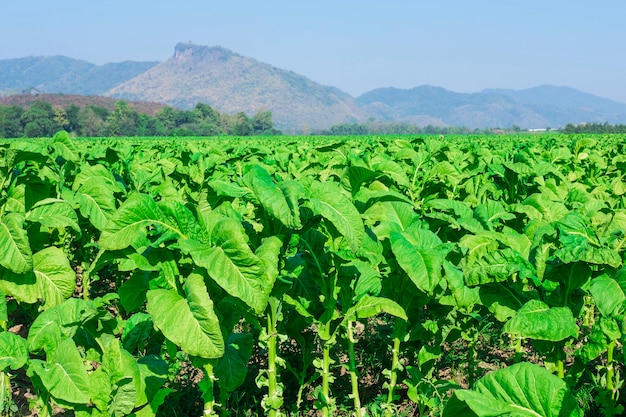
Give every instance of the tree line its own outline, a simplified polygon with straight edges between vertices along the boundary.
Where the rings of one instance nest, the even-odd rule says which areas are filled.
[[[565,126],[562,131],[565,133],[626,133],[626,125],[620,124],[612,125],[606,122],[604,123],[584,123],[576,125],[570,123]]]
[[[155,116],[139,113],[125,101],[117,101],[112,110],[100,106],[92,105],[82,107],[72,104],[64,108],[56,107],[46,101],[36,101],[26,108],[16,105],[0,106],[0,138],[37,137],[48,137],[60,130],[65,130],[78,136],[86,137],[133,136],[204,136],[227,135],[239,136],[262,135],[274,135],[282,133],[275,129],[270,111],[260,111],[251,117],[242,112],[231,114],[221,113],[206,104],[198,103],[193,110],[180,110],[165,106]]]

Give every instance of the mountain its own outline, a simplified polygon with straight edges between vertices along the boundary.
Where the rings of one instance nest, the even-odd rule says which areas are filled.
[[[519,126],[523,128],[560,127],[568,123],[597,122],[622,123],[626,122],[626,104],[616,102],[566,87],[545,86],[524,90],[488,89],[478,93],[458,93],[432,86],[421,86],[410,89],[382,88],[370,91],[358,97],[356,102],[365,108],[370,115],[381,120],[415,123],[426,116],[432,117],[433,125],[445,125],[466,126],[472,128]]]
[[[522,128],[558,128],[570,123],[595,122],[626,123],[626,105],[567,87],[545,85],[522,90],[500,89],[487,89],[477,93],[458,93],[439,87],[424,85],[410,89],[378,88],[355,98],[337,88],[322,85],[294,72],[281,69],[223,48],[181,43],[175,46],[173,56],[162,62],[141,62],[129,61],[99,65],[62,56],[34,57],[0,60],[0,96],[24,92],[95,95],[140,102],[156,102],[188,110],[200,102],[207,103],[219,111],[229,113],[244,112],[250,116],[261,110],[272,111],[275,127],[288,133],[327,129],[333,125],[371,120],[408,123],[417,125],[462,126],[477,128],[518,126]]]
[[[352,97],[338,89],[321,85],[305,77],[235,53],[225,48],[200,46],[188,43],[179,43],[172,57],[141,74],[109,90],[106,94],[118,98],[146,101],[159,101],[184,109],[192,108],[198,102],[206,103],[220,111],[232,113],[242,111],[248,114],[253,114],[261,110],[268,110],[272,112],[275,125],[283,131],[298,131],[308,128],[324,129],[336,124],[359,121],[365,119],[365,113],[354,102]]]
[[[16,59],[0,60],[0,93],[19,93],[33,90],[44,93],[57,93],[91,95],[100,95],[117,85],[138,75],[155,66],[159,62],[143,62],[127,61],[119,63],[111,63],[99,66],[91,63],[62,56],[51,56],[47,57],[29,57]]]

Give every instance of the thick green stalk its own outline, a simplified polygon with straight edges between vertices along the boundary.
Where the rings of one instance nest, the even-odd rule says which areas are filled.
[[[323,398],[322,417],[330,417],[330,411],[329,407],[330,399],[330,382],[331,378],[330,369],[330,343],[325,343],[323,347],[322,379],[322,394]]]
[[[474,342],[469,342],[468,347],[467,357],[468,367],[468,373],[467,377],[468,387],[471,389],[474,383],[475,369],[475,359],[476,355]]]
[[[514,352],[515,350],[514,361],[516,363],[520,363],[522,359],[524,352],[523,345],[522,347],[522,342],[523,338],[520,336],[515,336],[514,341]]]
[[[557,375],[559,378],[563,379],[564,377],[564,365],[565,353],[563,349],[563,347],[562,347],[558,350],[557,354],[558,356],[556,361]]]
[[[613,340],[608,344],[607,357],[607,389],[611,394],[612,399],[615,400],[617,390],[615,388],[614,377],[615,379],[614,370],[614,358],[613,360],[615,346],[617,341]]]
[[[204,405],[203,416],[217,416],[217,413],[215,411],[215,402],[214,393],[215,377],[213,371],[213,365],[209,362],[204,365],[205,376],[207,383],[207,391],[203,394],[204,401]]]
[[[390,378],[388,392],[388,396],[384,416],[387,417],[392,417],[392,408],[391,406],[394,400],[394,393],[397,382],[397,372],[400,367],[399,360],[400,342],[400,337],[396,335],[394,338],[394,342],[392,352],[392,362]],[[396,324],[398,324],[398,320],[396,320]]]
[[[8,406],[7,402],[10,397],[11,392],[10,391],[10,382],[8,374],[4,372],[0,372],[0,412],[3,410],[8,409]]]
[[[269,337],[268,342],[268,397],[271,401],[270,402],[269,417],[276,417],[278,414],[278,409],[274,408],[274,403],[273,399],[277,396],[277,379],[276,356],[276,331],[273,318],[270,311],[267,315],[267,328]]]
[[[353,328],[353,322],[350,320],[347,327],[348,346],[349,360],[349,372],[351,379],[352,393],[356,417],[362,417],[361,406],[359,391],[358,375],[357,373],[355,355],[355,342]]]

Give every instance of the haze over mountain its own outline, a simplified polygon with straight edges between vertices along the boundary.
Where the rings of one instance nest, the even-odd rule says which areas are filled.
[[[275,126],[286,132],[306,132],[310,129],[325,129],[337,124],[362,122],[368,120],[409,123],[418,125],[463,126],[474,128],[518,126],[522,128],[557,128],[569,123],[594,122],[626,123],[626,104],[613,101],[570,88],[545,85],[523,90],[487,89],[477,93],[458,93],[439,87],[425,85],[409,89],[379,88],[355,98],[335,87],[324,86],[303,76],[239,54],[221,47],[209,47],[180,42],[175,48],[173,56],[162,62],[137,62],[129,61],[98,66],[90,63],[61,56],[20,58],[0,61],[0,95],[34,89],[38,92],[92,95],[102,95],[126,100],[158,102],[185,109],[191,108],[198,102],[206,103],[220,111],[232,113],[243,111],[251,116],[262,109],[273,112]]]

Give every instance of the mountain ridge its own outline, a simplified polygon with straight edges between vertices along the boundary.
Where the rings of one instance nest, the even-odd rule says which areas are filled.
[[[288,133],[325,129],[335,124],[364,122],[368,120],[409,123],[418,125],[463,126],[474,128],[518,126],[522,128],[557,128],[569,123],[595,122],[626,123],[626,104],[563,86],[542,85],[522,90],[491,88],[474,93],[460,93],[427,84],[407,89],[389,87],[373,89],[356,98],[336,87],[322,85],[302,75],[236,53],[220,46],[204,46],[180,42],[174,48],[174,54],[163,61],[129,61],[99,65],[63,56],[33,57],[0,60],[0,95],[31,90],[35,92],[92,95],[100,95],[132,101],[158,102],[187,110],[199,102],[208,104],[222,112],[243,112],[251,115],[259,111],[271,110],[276,127]]]

